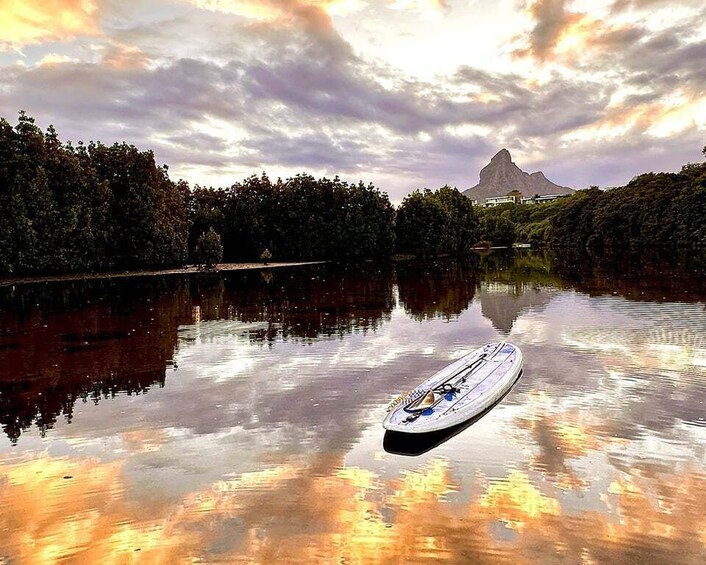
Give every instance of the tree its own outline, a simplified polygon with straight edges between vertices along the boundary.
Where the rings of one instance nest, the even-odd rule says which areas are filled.
[[[447,215],[440,201],[431,190],[425,189],[424,192],[416,191],[405,197],[397,211],[396,222],[396,233],[398,249],[401,252],[424,256],[438,255],[443,250],[444,234],[446,227]]]
[[[87,271],[99,269],[157,267],[182,263],[186,258],[187,225],[182,191],[169,179],[166,167],[158,167],[151,152],[142,152],[126,143],[107,147],[99,143],[73,145],[61,142],[55,129],[51,125],[44,134],[36,125],[33,118],[22,112],[14,129],[5,119],[0,119],[0,271],[14,273]]]
[[[444,235],[444,248],[448,253],[457,254],[467,252],[473,244],[477,241],[479,233],[479,222],[470,199],[462,194],[458,190],[447,185],[439,189],[436,195],[445,211],[446,217],[446,227]]]
[[[197,240],[193,257],[195,262],[212,270],[223,258],[223,247],[220,236],[212,227],[206,232],[202,233]]]
[[[225,254],[230,260],[255,260],[266,247],[276,256],[283,259],[327,259],[337,261],[354,261],[362,258],[385,257],[391,254],[394,243],[394,210],[387,196],[372,185],[345,183],[337,177],[317,179],[310,175],[300,174],[290,178],[273,182],[264,173],[235,184],[226,192],[223,214],[223,226]]]
[[[511,220],[501,216],[485,216],[481,224],[481,239],[490,242],[496,246],[509,246],[513,244],[515,240],[515,226]]]
[[[522,194],[519,190],[515,189],[509,192],[508,192],[506,196],[509,196],[513,198],[514,203],[520,203],[523,195]]]
[[[440,253],[458,254],[468,251],[478,236],[478,220],[471,201],[456,189],[445,185],[436,192],[426,189],[422,192],[416,191],[405,198],[397,211],[396,225],[397,245],[400,252],[427,256],[436,255]]]
[[[197,185],[191,190],[187,183],[183,181],[177,185],[183,195],[186,208],[186,216],[189,226],[189,240],[188,247],[190,254],[194,251],[198,237],[212,228],[218,233],[223,233],[225,225],[225,211],[228,195],[223,189],[204,188]]]
[[[269,249],[264,249],[262,253],[260,254],[260,258],[264,263],[266,265],[268,261],[272,258],[272,255]]]

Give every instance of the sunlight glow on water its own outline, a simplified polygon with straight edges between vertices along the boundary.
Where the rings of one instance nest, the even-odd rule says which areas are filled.
[[[603,273],[565,272],[551,258],[538,254],[490,256],[467,265],[451,263],[347,273],[324,267],[201,279],[179,278],[19,289],[0,297],[0,422],[8,438],[0,445],[0,563],[216,562],[237,563],[427,563],[431,561],[514,563],[702,563],[706,555],[706,288],[699,294],[688,277],[665,288],[665,280],[639,271],[611,279]],[[524,375],[502,403],[466,430],[418,456],[397,454],[383,446],[382,421],[388,401],[476,346],[499,338],[514,342],[524,353]]]

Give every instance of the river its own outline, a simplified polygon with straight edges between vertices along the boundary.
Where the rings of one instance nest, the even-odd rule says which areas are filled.
[[[343,269],[329,265],[219,274],[51,283],[0,287],[0,564],[49,563],[485,563],[704,563],[706,548],[706,269],[690,257],[577,258],[522,250],[469,258]],[[509,340],[524,351],[524,374],[506,398],[478,422],[436,446],[386,443],[381,425],[389,401],[483,342]]]

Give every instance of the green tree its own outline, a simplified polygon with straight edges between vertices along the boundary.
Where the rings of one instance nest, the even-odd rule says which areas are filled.
[[[490,242],[496,246],[507,246],[512,245],[515,241],[515,226],[513,222],[505,217],[499,216],[486,216],[481,223],[481,239]]]
[[[17,273],[82,271],[120,267],[156,267],[183,262],[186,256],[187,226],[182,192],[168,178],[166,167],[156,167],[152,152],[142,152],[125,144],[106,147],[99,143],[73,145],[61,142],[55,129],[50,125],[45,135],[36,125],[33,118],[22,112],[14,129],[5,119],[0,119],[0,271]]]
[[[220,236],[212,227],[206,232],[202,233],[198,238],[196,243],[193,257],[195,262],[210,269],[214,268],[223,258],[223,247]]]
[[[438,190],[436,194],[444,210],[446,217],[443,246],[445,251],[455,254],[467,252],[478,239],[479,233],[479,222],[470,199],[463,195],[458,190],[447,185]]]
[[[436,255],[441,253],[458,254],[468,251],[478,238],[479,230],[479,222],[470,200],[453,187],[445,186],[436,191],[426,189],[422,192],[416,191],[405,198],[397,211],[396,222],[397,247],[400,252],[426,256]]]
[[[409,253],[422,256],[430,256],[439,254],[443,249],[446,226],[447,214],[441,202],[432,191],[425,188],[424,192],[416,191],[405,197],[397,211],[396,220],[396,234],[398,250],[403,253]]]

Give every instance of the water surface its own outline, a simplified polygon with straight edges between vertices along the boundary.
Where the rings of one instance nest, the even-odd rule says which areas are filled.
[[[468,259],[344,269],[322,266],[222,275],[60,283],[0,288],[0,546],[0,563],[430,563],[704,563],[706,552],[706,296],[703,263],[676,258],[632,257],[584,260],[518,251]],[[381,423],[390,400],[481,343],[509,339],[523,350],[526,372],[510,394],[482,419],[440,445],[416,457],[385,451]]]

